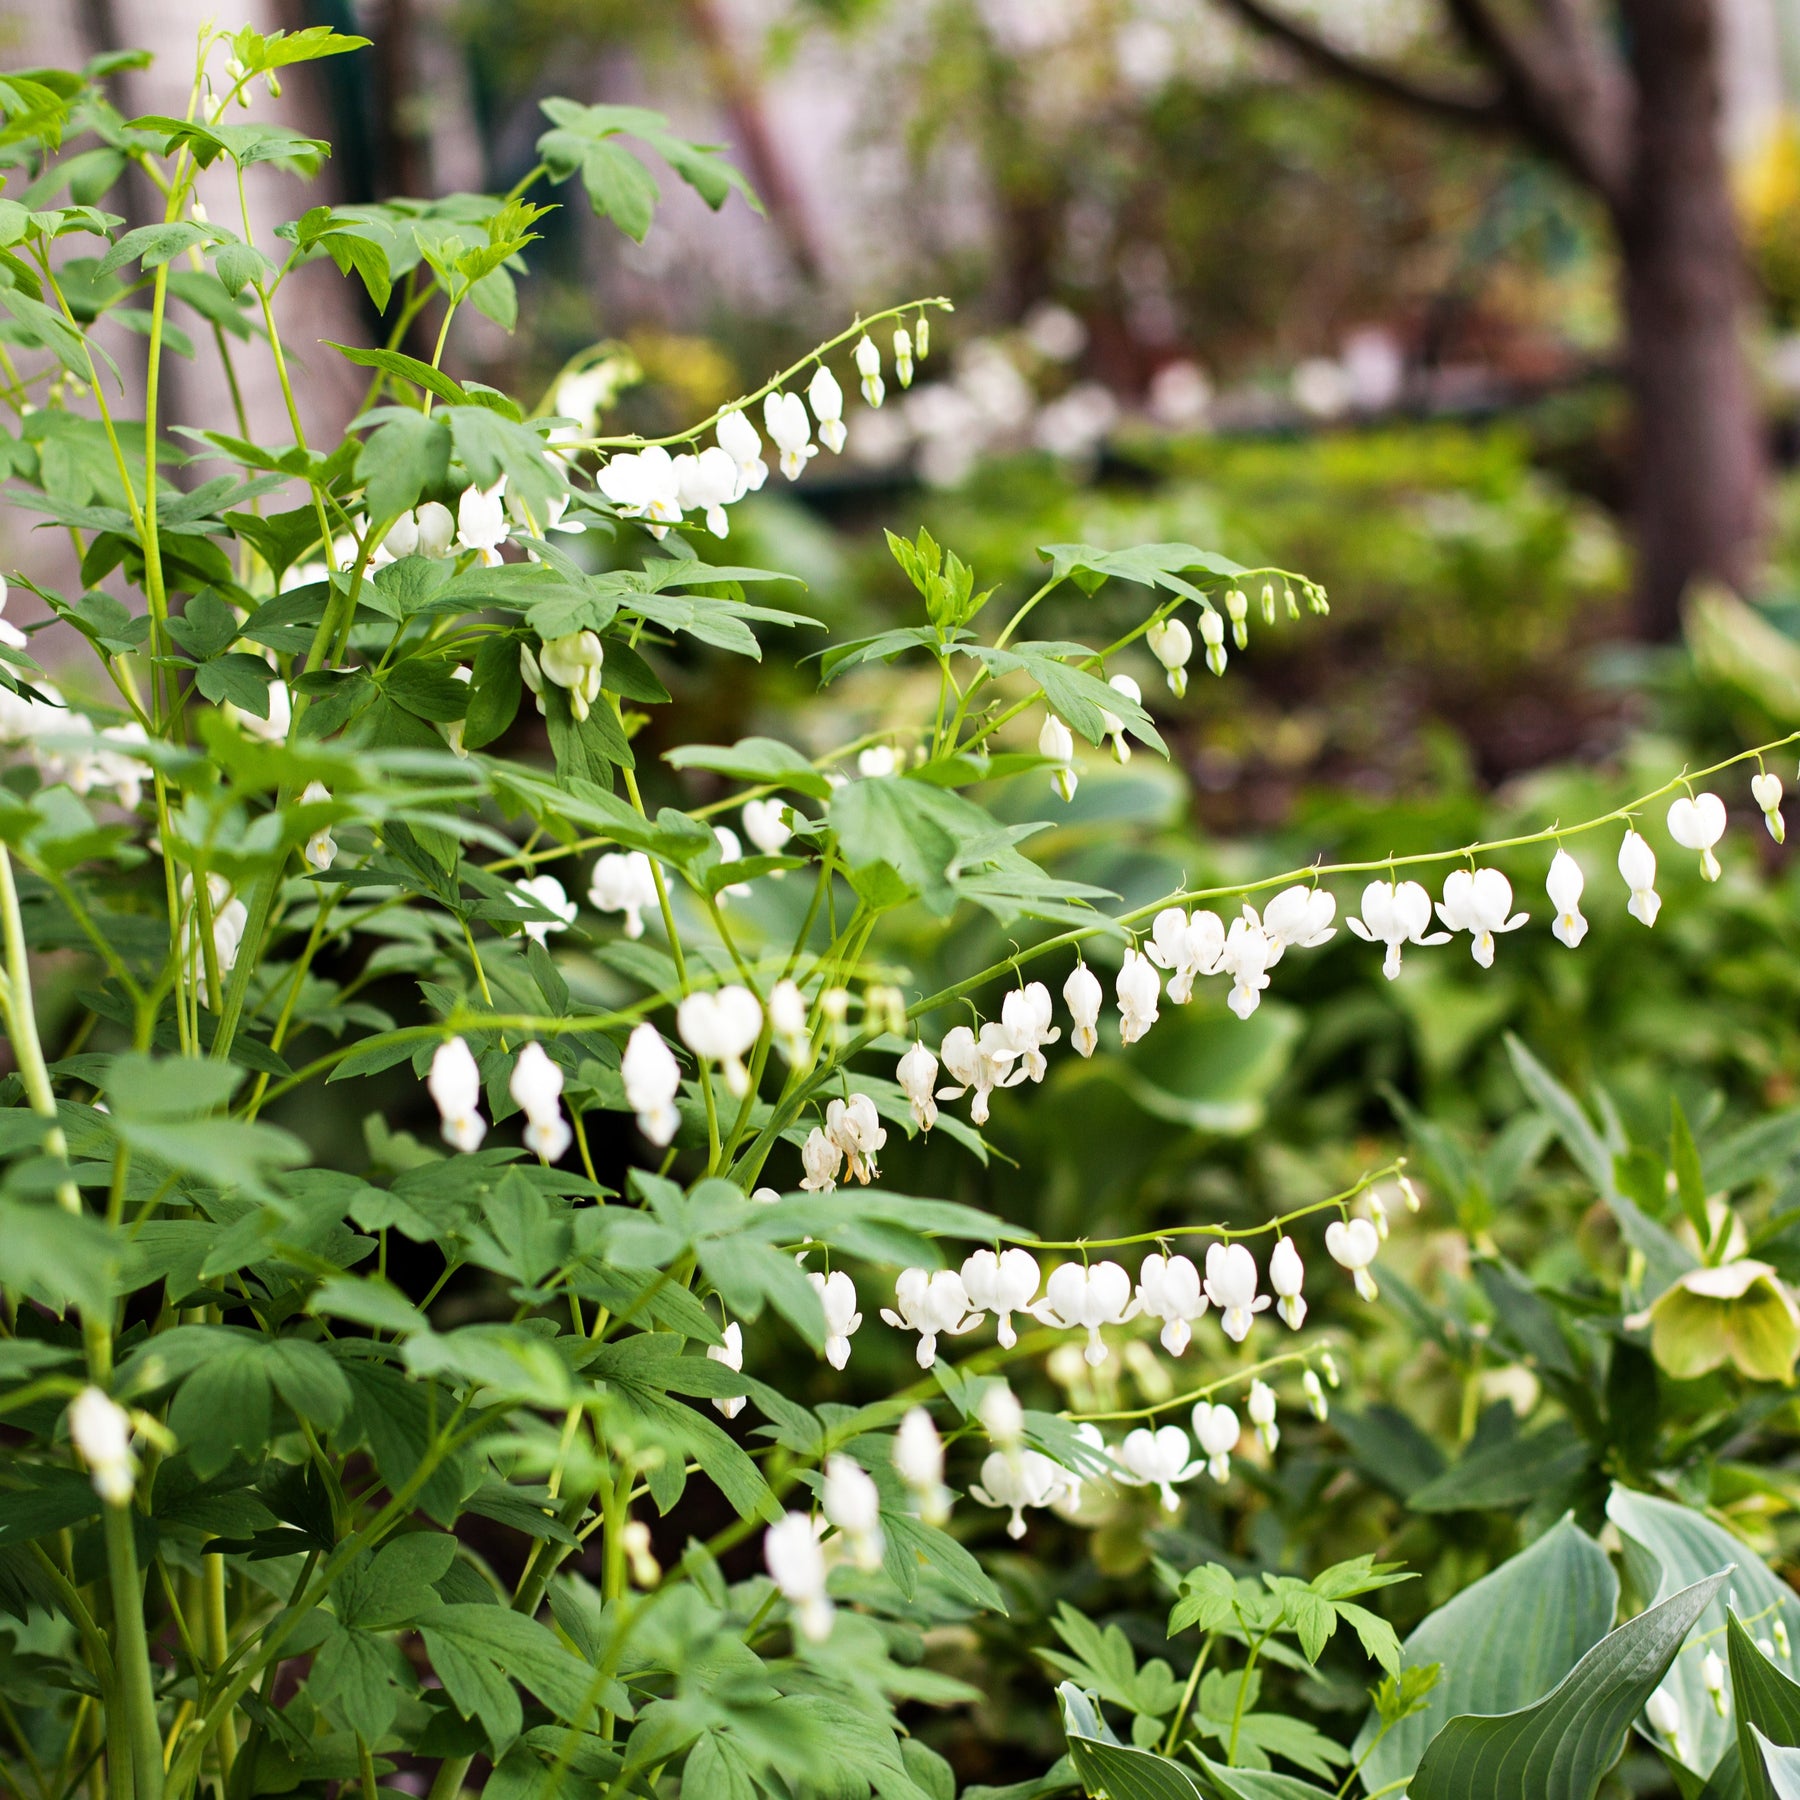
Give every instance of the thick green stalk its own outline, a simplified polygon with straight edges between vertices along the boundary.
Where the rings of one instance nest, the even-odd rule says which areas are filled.
[[[156,1713],[143,1609],[142,1579],[138,1564],[131,1506],[107,1503],[103,1520],[109,1575],[114,1601],[115,1648],[132,1765],[132,1800],[162,1800],[164,1789],[163,1746]]]

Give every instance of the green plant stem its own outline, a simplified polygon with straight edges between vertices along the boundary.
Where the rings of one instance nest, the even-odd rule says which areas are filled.
[[[1208,1633],[1203,1639],[1195,1662],[1171,1720],[1170,1726],[1163,1745],[1162,1754],[1166,1757],[1173,1756],[1179,1737],[1180,1729],[1196,1692],[1203,1672],[1216,1640],[1216,1633]]]
[[[880,323],[932,307],[948,312],[955,310],[952,302],[944,296],[924,297],[861,318],[844,331],[816,346],[808,354],[751,392],[718,408],[713,414],[683,432],[660,438],[645,438],[640,436],[598,437],[573,441],[573,447],[589,450],[606,449],[639,449],[655,445],[666,446],[691,442],[718,423],[730,411],[744,411],[770,393],[774,393],[835,350]]]
[[[216,1554],[203,1557],[204,1623],[207,1657],[212,1677],[216,1679],[229,1660],[230,1638],[227,1608],[225,1557]],[[228,1785],[237,1751],[236,1727],[232,1716],[228,1713],[221,1721],[214,1743],[217,1748],[221,1785]]]
[[[1274,1370],[1298,1364],[1310,1366],[1311,1358],[1325,1345],[1311,1344],[1305,1349],[1282,1353],[1236,1370],[1175,1397],[1139,1409],[1096,1412],[1070,1412],[1063,1415],[1077,1422],[1126,1422],[1153,1418],[1163,1413],[1190,1406],[1219,1392]]]
[[[1249,1690],[1249,1676],[1253,1671],[1262,1647],[1269,1634],[1263,1634],[1249,1643],[1245,1665],[1240,1673],[1229,1736],[1226,1746],[1226,1761],[1228,1765],[1235,1765],[1242,1720]]]
[[[104,1507],[103,1522],[109,1578],[113,1592],[115,1644],[133,1775],[132,1800],[161,1800],[164,1790],[163,1744],[156,1714],[143,1606],[143,1584],[138,1564],[131,1506],[109,1503]]]

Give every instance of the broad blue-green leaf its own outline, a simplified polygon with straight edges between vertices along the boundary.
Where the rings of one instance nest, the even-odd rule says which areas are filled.
[[[1202,1768],[1223,1800],[1328,1800],[1328,1791],[1296,1777],[1283,1773],[1226,1767],[1214,1762],[1197,1752]]]
[[[1800,1745],[1800,1686],[1757,1647],[1734,1610],[1729,1614],[1727,1632],[1728,1658],[1734,1702],[1730,1711],[1736,1722],[1741,1777],[1749,1800],[1769,1800],[1770,1784],[1764,1773],[1764,1759],[1752,1734],[1753,1729],[1774,1744],[1792,1749]]]
[[[1696,1620],[1723,1594],[1728,1577],[1721,1573],[1685,1589],[1618,1628],[1587,1653],[1554,1692],[1533,1706],[1496,1717],[1456,1716],[1433,1739],[1407,1789],[1412,1800],[1589,1800],[1618,1757],[1631,1722],[1666,1674]]]
[[[1800,1643],[1800,1601],[1758,1554],[1700,1512],[1667,1500],[1615,1485],[1607,1503],[1607,1515],[1622,1536],[1627,1577],[1646,1601],[1657,1601],[1705,1577],[1731,1568],[1730,1589],[1740,1615],[1755,1619],[1758,1634],[1768,1632],[1776,1616],[1782,1619],[1793,1642]],[[1681,1709],[1686,1764],[1703,1775],[1715,1767],[1736,1735],[1729,1703],[1726,1717],[1720,1719],[1703,1684],[1701,1665],[1704,1649],[1696,1643],[1680,1655],[1665,1684]],[[1722,1597],[1696,1625],[1695,1638],[1710,1637],[1706,1648],[1717,1648],[1726,1626],[1726,1605]]]
[[[1510,1713],[1547,1695],[1610,1629],[1616,1608],[1618,1583],[1606,1554],[1567,1517],[1535,1543],[1431,1614],[1416,1628],[1403,1646],[1402,1667],[1440,1663],[1441,1677],[1422,1710],[1397,1724],[1371,1752],[1363,1770],[1370,1791],[1410,1776],[1437,1730],[1458,1713]],[[1359,1755],[1374,1738],[1380,1723],[1372,1712],[1353,1747]]]
[[[1769,1742],[1760,1731],[1752,1726],[1752,1735],[1759,1751],[1773,1800],[1800,1800],[1800,1750],[1782,1747]]]
[[[1076,1736],[1068,1737],[1069,1754],[1085,1791],[1091,1796],[1109,1796],[1111,1800],[1202,1800],[1198,1786],[1182,1765],[1154,1753]]]

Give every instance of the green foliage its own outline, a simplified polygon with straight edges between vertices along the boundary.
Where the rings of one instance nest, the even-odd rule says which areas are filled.
[[[16,1070],[0,1089],[0,1405],[12,1434],[0,1505],[0,1680],[26,1769],[126,1800],[364,1790],[411,1758],[449,1800],[483,1758],[489,1797],[956,1800],[955,1708],[1051,1766],[1007,1793],[1279,1800],[1411,1781],[1414,1792],[1591,1792],[1659,1680],[1681,1706],[1690,1774],[1783,1783],[1792,1687],[1725,1613],[1724,1567],[1747,1630],[1800,1617],[1784,1582],[1715,1518],[1787,1503],[1780,1475],[1748,1461],[1781,1414],[1797,1109],[1746,1119],[1699,1091],[1636,1106],[1493,1030],[1524,1000],[1472,1001],[1420,956],[1390,988],[1354,944],[1282,947],[1320,982],[1304,1008],[1254,985],[1176,998],[1154,1034],[1114,1052],[1017,1021],[1088,958],[1108,985],[1166,907],[1220,906],[1242,944],[1280,888],[1363,879],[1395,853],[1447,868],[1482,852],[1468,802],[1318,818],[1303,855],[1196,840],[1184,824],[1189,718],[1141,698],[1145,634],[1177,619],[1246,647],[1246,587],[1329,633],[1318,583],[1185,542],[1190,520],[1072,518],[885,537],[906,611],[841,619],[823,582],[802,611],[749,601],[785,559],[712,560],[711,514],[656,445],[567,435],[566,420],[440,366],[450,320],[465,304],[512,330],[545,185],[580,179],[595,210],[641,238],[658,197],[642,148],[716,206],[749,189],[725,161],[641,109],[549,101],[540,162],[512,194],[311,208],[258,246],[188,205],[201,168],[315,170],[327,144],[226,112],[295,63],[360,47],[327,29],[206,36],[220,88],[190,119],[119,117],[94,70],[7,76],[0,235],[9,497],[74,539],[81,592],[36,591],[92,660],[55,681],[9,640],[0,677],[0,1006]],[[990,1343],[955,1306],[909,1350],[861,1325],[879,1286],[1009,1244],[1078,1266],[1093,1249],[1268,1240],[1303,1239],[1313,1331],[1262,1357],[1197,1319],[1201,1386],[1179,1393],[1150,1317],[1122,1303],[1081,1342],[1034,1300]],[[290,379],[285,282],[325,258],[369,295],[388,341],[336,348],[371,384],[341,443],[284,445],[110,411],[109,327],[185,355],[181,307]],[[1333,1070],[1348,1045],[1405,1041],[1426,1073],[1393,1101],[1421,1179],[1461,1230],[1435,1269],[1415,1233],[1383,1255],[1388,1313],[1349,1315],[1316,1234],[1400,1173],[1370,1147],[1375,1072]],[[1211,1496],[1184,1450],[1164,1482],[1090,1434],[1093,1420],[1169,1421],[1266,1376],[1289,1409]],[[1570,518],[1539,497],[1504,555],[1446,531],[1426,560],[1495,596],[1568,555]],[[1624,818],[1610,789],[1544,804],[1493,833],[1533,863]],[[1090,1533],[1080,1553],[995,1556],[977,1495],[1031,1479],[1031,1531]],[[785,392],[930,300],[862,320],[738,404]],[[1681,929],[1769,934],[1777,906],[1747,880]],[[1353,1338],[1392,1397],[1321,1416]],[[1730,1354],[1699,1364],[1671,1307],[1727,1305]],[[135,165],[167,205],[135,230],[102,205]],[[1709,1708],[1701,1646],[1726,1635],[1730,1723]],[[919,1467],[919,1412],[941,1427],[949,1489]],[[1076,765],[1051,722],[1131,766]],[[1619,1531],[1627,1605],[1598,1541],[1603,1516]],[[944,1053],[923,1082],[894,1064],[916,1042]],[[399,349],[416,320],[438,327],[433,361]],[[1660,750],[1639,812],[1676,790]],[[1332,505],[1371,472],[1344,450]],[[1001,1376],[1038,1389],[1009,1426]],[[1057,1675],[1068,1755],[1043,1722]],[[717,416],[667,441],[694,457]],[[1698,877],[1667,871],[1671,913]]]

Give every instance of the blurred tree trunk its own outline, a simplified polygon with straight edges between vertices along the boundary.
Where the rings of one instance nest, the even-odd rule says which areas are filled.
[[[1389,102],[1518,141],[1553,160],[1604,203],[1617,242],[1625,376],[1633,404],[1633,490],[1636,620],[1641,636],[1663,640],[1679,634],[1682,597],[1697,578],[1717,578],[1742,591],[1753,576],[1759,555],[1767,454],[1743,340],[1747,283],[1722,143],[1718,4],[1710,0],[1442,0],[1447,23],[1487,78],[1481,87],[1436,85],[1344,52],[1263,0],[1221,0],[1228,9],[1298,54],[1307,64]]]
[[[1679,632],[1682,593],[1695,576],[1717,577],[1743,592],[1756,571],[1765,458],[1757,400],[1741,342],[1746,279],[1719,130],[1719,89],[1714,25],[1709,0],[1639,0],[1630,7],[1631,57],[1637,96],[1629,189],[1612,211],[1620,249],[1628,379],[1634,401],[1637,594],[1643,633],[1661,639]]]

